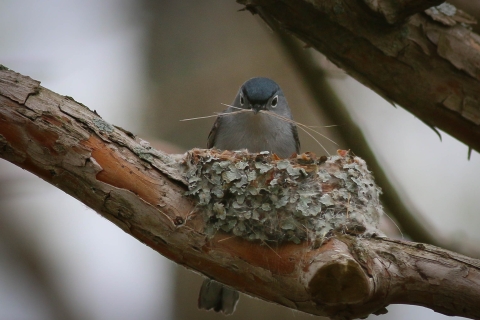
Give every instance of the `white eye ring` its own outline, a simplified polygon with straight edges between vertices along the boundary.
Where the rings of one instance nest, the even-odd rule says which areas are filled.
[[[277,106],[278,102],[278,95],[277,95],[272,99],[271,104],[272,108],[275,108]]]
[[[244,104],[244,99],[243,94],[240,94],[240,103],[242,107]]]

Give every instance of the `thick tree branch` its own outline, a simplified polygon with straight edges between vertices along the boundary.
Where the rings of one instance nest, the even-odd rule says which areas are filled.
[[[476,150],[480,152],[480,38],[462,25],[473,21],[463,13],[454,9],[441,11],[437,9],[424,13],[415,14],[403,22],[391,25],[381,19],[360,0],[341,0],[337,1],[311,0],[238,0],[237,2],[245,4],[250,11],[259,13],[266,22],[274,20],[286,30],[324,54],[331,60],[359,81],[372,89],[389,101],[399,104],[430,126],[441,129]]]
[[[58,95],[40,86],[38,82],[10,71],[2,70],[0,74],[0,156],[31,172],[75,197],[139,240],[170,259],[251,295],[295,309],[318,315],[326,315],[336,319],[349,319],[386,312],[385,307],[392,303],[405,303],[422,305],[442,313],[480,319],[480,310],[476,307],[480,297],[480,261],[431,246],[376,237],[360,237],[336,228],[321,246],[305,240],[299,244],[288,243],[264,245],[220,232],[210,237],[205,236],[205,217],[192,199],[185,196],[187,180],[193,180],[172,157],[150,148],[146,142],[137,139],[129,133],[107,123],[96,114],[71,98]],[[321,188],[333,188],[344,178],[324,174],[322,179],[332,181]],[[349,206],[355,201],[369,202],[348,197],[345,201]],[[211,155],[210,151],[197,150],[196,155]],[[362,161],[356,160],[350,164],[356,168]],[[269,163],[260,163],[260,172]],[[333,161],[329,163],[334,168],[337,162]],[[307,157],[299,160],[308,161]]]

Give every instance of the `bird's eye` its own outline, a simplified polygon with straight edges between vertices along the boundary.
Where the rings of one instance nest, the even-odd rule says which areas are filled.
[[[244,103],[244,99],[243,95],[240,95],[240,103],[243,107]]]
[[[278,102],[278,95],[274,97],[271,102],[271,106],[274,108],[277,106]]]

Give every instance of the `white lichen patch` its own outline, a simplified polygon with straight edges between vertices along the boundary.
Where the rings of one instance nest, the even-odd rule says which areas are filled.
[[[430,8],[434,14],[437,14],[442,13],[447,16],[453,16],[456,14],[457,10],[457,8],[451,4],[445,2],[437,6],[432,7]]]
[[[383,212],[379,199],[380,190],[375,184],[373,178],[362,159],[351,155],[345,151],[339,151],[338,156],[317,158],[312,154],[308,153],[287,159],[282,159],[270,154],[250,154],[246,152],[219,152],[215,150],[206,150],[194,149],[188,153],[185,162],[186,170],[184,175],[189,187],[187,194],[195,199],[204,218],[206,235],[211,236],[220,231],[236,235],[251,240],[274,241],[278,242],[287,241],[298,243],[305,240],[320,243],[335,231],[367,235],[379,232],[376,227]]]
[[[434,20],[447,26],[454,26],[458,23],[465,27],[469,28],[469,26],[477,23],[476,19],[472,16],[458,9],[451,4],[445,2],[437,6],[431,7],[424,12]]]

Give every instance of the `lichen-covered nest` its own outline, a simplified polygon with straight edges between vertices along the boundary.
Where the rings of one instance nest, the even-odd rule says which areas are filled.
[[[276,155],[265,152],[258,154],[251,154],[245,151],[225,152],[214,150],[194,149],[188,153],[185,162],[185,177],[189,185],[188,195],[195,199],[204,217],[206,235],[212,236],[219,231],[230,233],[251,240],[273,241],[277,242],[288,241],[299,243],[305,239],[319,243],[334,230],[359,234],[370,234],[378,232],[376,228],[383,210],[378,197],[380,193],[364,160],[340,149],[337,156],[317,158],[313,153],[307,153],[286,159],[279,159]]]

